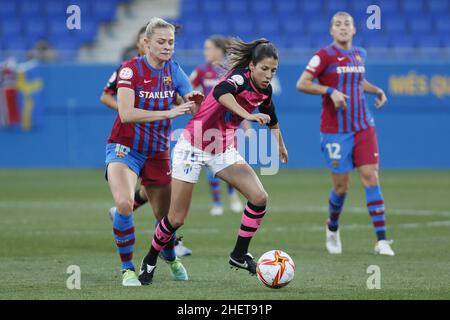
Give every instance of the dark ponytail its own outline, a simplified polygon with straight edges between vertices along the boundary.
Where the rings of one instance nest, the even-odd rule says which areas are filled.
[[[273,58],[278,61],[278,51],[274,45],[269,41],[263,38],[254,41],[249,43],[243,41],[238,38],[233,38],[229,40],[229,44],[227,47],[228,60],[230,65],[230,70],[239,67],[247,67],[252,61],[255,65],[259,62],[265,58]]]

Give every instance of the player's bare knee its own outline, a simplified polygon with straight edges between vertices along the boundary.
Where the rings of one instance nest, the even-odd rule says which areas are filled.
[[[365,187],[375,186],[379,184],[378,175],[379,174],[375,171],[371,171],[373,172],[365,172],[361,173],[361,178],[362,182]]]
[[[117,201],[116,204],[117,210],[122,214],[127,214],[133,211],[134,200],[132,199],[125,199],[125,198]]]
[[[248,199],[251,203],[257,206],[265,206],[268,200],[268,195],[266,191],[262,190],[261,191],[252,196],[251,199]]]
[[[169,216],[169,221],[171,225],[173,228],[177,228],[181,227],[184,223],[185,218],[179,215]]]
[[[347,193],[349,188],[349,184],[344,182],[340,183],[336,183],[334,186],[334,192],[339,196],[343,196]]]

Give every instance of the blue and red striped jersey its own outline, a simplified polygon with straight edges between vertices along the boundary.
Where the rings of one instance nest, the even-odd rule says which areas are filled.
[[[347,109],[343,111],[341,107],[336,110],[330,97],[327,95],[322,95],[322,107],[320,131],[324,133],[342,133],[357,132],[375,126],[374,120],[365,102],[365,98],[363,88],[363,82],[365,78],[365,69],[364,65],[366,58],[366,52],[363,48],[357,47],[353,47],[348,50],[339,49],[334,43],[328,46],[320,49],[311,59],[306,67],[306,71],[312,74],[317,79],[321,85],[328,86],[336,89],[350,97],[347,101]]]
[[[145,110],[154,111],[158,111],[169,110],[173,105],[177,93],[184,96],[193,90],[187,76],[180,66],[173,60],[167,61],[162,69],[155,69],[148,63],[147,58],[144,56],[136,59],[129,60],[122,65],[117,78],[117,88],[123,87],[132,89],[135,93],[135,100],[134,107]],[[169,141],[171,122],[169,119],[147,123],[133,123],[123,124],[118,114],[115,120],[108,142],[109,143],[117,143],[125,145],[143,154],[150,155],[164,151],[169,148]]]

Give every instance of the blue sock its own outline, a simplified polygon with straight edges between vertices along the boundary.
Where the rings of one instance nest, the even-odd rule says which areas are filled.
[[[329,197],[329,210],[328,229],[331,231],[337,231],[339,226],[339,219],[344,203],[346,195],[342,196],[338,196],[335,192],[336,191],[332,190]]]
[[[122,265],[122,270],[130,269],[134,270],[134,266],[132,261],[134,248],[135,238],[135,231],[133,219],[133,214],[131,213],[128,215],[124,215],[120,213],[116,210],[114,218],[113,227],[114,238],[116,243],[117,248],[121,259]]]
[[[228,195],[233,195],[235,193],[235,189],[234,188],[231,184],[227,183],[228,189]]]
[[[211,170],[207,170],[207,176],[210,189],[211,195],[213,199],[213,203],[216,205],[222,206],[221,200],[220,185],[220,179],[214,176],[213,172]]]
[[[161,252],[162,255],[166,261],[172,261],[176,259],[176,255],[174,247],[175,246],[176,238],[176,231],[173,235],[171,240],[165,247]],[[159,221],[160,220],[156,220],[155,225],[156,226],[158,225]]]
[[[377,238],[377,240],[385,240],[386,238],[385,214],[384,199],[381,190],[380,186],[374,186],[372,187],[366,187],[365,190],[368,210],[370,215]]]

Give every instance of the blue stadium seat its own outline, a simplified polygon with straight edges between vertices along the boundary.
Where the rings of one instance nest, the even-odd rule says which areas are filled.
[[[449,6],[449,1],[441,0],[428,0],[427,3],[428,8],[431,13],[438,12],[447,12],[448,14]]]
[[[48,34],[49,36],[54,35],[63,35],[67,34],[68,30],[66,24],[65,16],[63,16],[58,18],[54,17],[48,21]]]
[[[199,9],[201,6],[201,4],[202,0],[182,0],[184,1],[180,1],[181,5],[181,15],[182,17],[187,14],[198,14]]]
[[[425,8],[423,0],[403,0],[403,6],[402,4],[403,10],[403,12],[407,15],[417,14],[423,12],[424,8]]]
[[[61,15],[66,16],[66,13],[67,5],[65,1],[57,0],[45,0],[44,3],[44,12],[49,16],[57,17],[61,17]]]
[[[297,1],[295,0],[284,0],[282,1],[275,1],[274,4],[275,9],[280,15],[283,14],[291,14],[295,12],[300,12],[300,8],[297,4]]]
[[[310,37],[302,34],[299,34],[295,37],[287,39],[286,43],[286,47],[289,48],[309,48],[313,47],[311,43],[311,41]]]
[[[382,24],[381,28],[386,30],[388,32],[404,32],[407,30],[407,26],[406,19],[403,17],[393,17],[391,18],[385,19],[385,21],[382,20]]]
[[[441,46],[448,49],[449,47],[450,49],[450,35],[448,32],[447,34],[443,34],[440,36],[441,40]]]
[[[46,37],[47,31],[47,25],[45,20],[43,19],[30,19],[24,22],[24,30],[27,37],[42,38]]]
[[[75,33],[76,38],[80,41],[80,43],[86,44],[90,44],[94,42],[96,38],[97,32],[97,25],[96,21],[92,18],[89,19],[85,18],[82,22],[81,28],[80,30],[76,30]]]
[[[189,38],[186,44],[186,47],[189,49],[194,49],[199,50],[203,48],[205,39],[206,39],[206,36],[202,34],[202,35],[197,37],[193,37]]]
[[[444,33],[450,33],[450,19],[447,18],[449,17],[440,17],[435,20],[435,25],[436,31],[443,34]]]
[[[240,36],[242,34],[240,33],[245,34],[252,33],[254,30],[254,21],[249,17],[245,15],[236,15],[230,17],[231,25],[231,31],[232,31],[234,35]]]
[[[272,35],[279,34],[280,32],[280,25],[277,19],[267,19],[259,20],[257,23],[257,31],[259,31],[263,36],[268,37]]]
[[[325,31],[315,33],[311,35],[311,44],[313,48],[318,48],[326,46],[333,42],[332,38],[328,30],[323,30]]]
[[[195,19],[197,20],[190,20],[185,22],[187,23],[183,23],[183,28],[181,31],[183,34],[188,35],[196,35],[201,34],[205,31],[204,30],[203,20],[199,19]]]
[[[250,1],[249,9],[252,14],[257,15],[264,14],[268,14],[272,15],[272,13],[274,10],[272,0],[252,0],[254,1]]]
[[[387,35],[383,34],[379,34],[377,35],[373,35],[372,37],[364,39],[364,47],[369,48],[387,48],[389,45],[389,38]]]
[[[352,2],[350,6],[350,11],[354,12],[355,13],[362,13],[366,14],[366,11],[369,5],[375,4],[373,0],[360,0],[358,1],[352,1]]]
[[[223,35],[230,34],[230,25],[229,21],[226,17],[218,16],[208,16],[205,22],[205,30],[206,30],[208,34],[219,34]]]
[[[330,20],[328,17],[318,16],[320,17],[313,16],[306,20],[306,29],[308,29],[310,33],[310,34],[319,33],[323,32],[324,30],[328,31],[329,30]]]
[[[225,5],[226,9],[229,14],[244,14],[248,12],[248,0],[227,0]]]
[[[303,32],[305,31],[305,28],[303,22],[300,15],[287,15],[282,18],[280,22],[281,26],[281,32],[283,32],[289,34],[293,34]]]
[[[402,37],[399,37],[391,38],[389,42],[389,47],[394,48],[413,48],[417,46],[415,44],[416,42],[413,36],[404,34]]]
[[[313,14],[317,14],[321,12],[323,12],[324,7],[324,3],[323,0],[310,1],[308,0],[301,0],[301,9],[305,16],[309,16],[309,17]]]
[[[433,22],[430,16],[422,16],[410,15],[409,24],[409,28],[411,32],[416,33],[428,33],[433,31]]]
[[[17,8],[16,3],[15,1],[5,0],[1,0],[0,3],[0,18],[6,18],[15,16],[17,13]]]
[[[441,46],[441,39],[437,36],[429,36],[429,35],[425,37],[421,37],[416,39],[417,45],[417,47],[422,48],[437,48]]]
[[[92,13],[92,8],[91,6],[93,2],[91,1],[93,0],[72,0],[68,3],[71,4],[76,5],[80,7],[80,10],[82,14],[82,18],[87,15],[91,15]],[[110,5],[109,2],[108,5]]]
[[[281,35],[274,35],[270,37],[267,37],[269,41],[270,41],[279,49],[285,48],[287,47],[287,43],[289,40],[290,39],[286,37]]]
[[[336,12],[341,11],[346,11],[346,12],[350,11],[350,7],[349,2],[348,0],[338,0],[340,1],[332,0],[328,0],[325,5],[325,7],[328,13],[333,14]]]
[[[202,1],[202,12],[206,15],[219,15],[223,13],[224,9],[223,1],[219,0],[215,0],[217,1]]]
[[[109,22],[112,21],[116,13],[116,6],[112,5],[109,2],[106,6],[104,1],[95,1],[92,5],[92,16],[95,17],[97,21],[105,22]]]
[[[399,14],[401,8],[398,0],[379,0],[378,2],[377,0],[377,4],[381,9],[381,13],[382,15],[387,13],[390,14]]]
[[[3,18],[0,23],[1,26],[0,29],[2,33],[2,36],[6,36],[10,37],[11,36],[13,37],[21,35],[22,31],[22,23],[17,18],[13,16],[14,17]]]
[[[18,3],[20,15],[23,17],[26,17],[31,19],[34,18],[41,17],[43,13],[43,8],[42,3],[41,1],[31,0],[22,0]]]
[[[9,37],[7,41],[4,44],[4,49],[8,51],[24,51],[29,50],[32,46],[34,44],[30,44],[25,37],[15,36],[17,37]]]

